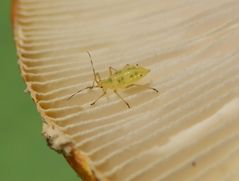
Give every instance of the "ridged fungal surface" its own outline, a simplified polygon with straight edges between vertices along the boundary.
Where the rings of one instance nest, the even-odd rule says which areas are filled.
[[[239,0],[233,0],[131,0],[103,1],[93,0],[89,1],[77,0],[15,0],[14,5],[14,32],[21,71],[29,92],[35,103],[45,123],[43,133],[46,137],[50,146],[63,154],[71,165],[84,180],[135,181],[173,181],[198,180],[202,181],[239,180],[239,46]],[[93,76],[87,51],[91,53],[96,69],[103,77],[108,77],[108,66],[119,69],[128,64],[139,64],[152,70],[141,84],[147,84],[159,90],[159,94],[147,89],[133,87],[119,92],[131,106],[130,110],[112,91],[93,106],[89,106],[102,92],[99,88],[82,92],[71,99],[67,98],[80,89],[92,84]]]

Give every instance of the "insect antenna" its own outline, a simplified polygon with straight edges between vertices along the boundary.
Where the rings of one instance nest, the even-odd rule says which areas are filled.
[[[89,51],[87,51],[88,54],[90,59],[93,72],[94,76],[94,80],[97,82],[96,76],[96,72],[94,67],[91,55]]]
[[[94,80],[92,86],[88,86],[80,90],[79,90],[73,94],[69,97],[68,98],[69,101],[70,99],[84,90],[89,89],[93,89],[94,87],[98,87],[94,85],[94,81],[95,82],[97,83],[98,81],[96,77],[97,77],[94,67],[91,55],[89,51],[87,51],[88,54],[90,59],[92,68],[94,75]]]
[[[89,89],[93,89],[95,87],[93,84],[92,86],[88,86],[80,90],[79,90],[73,94],[69,97],[68,98],[67,100],[69,100],[76,95],[85,90]]]

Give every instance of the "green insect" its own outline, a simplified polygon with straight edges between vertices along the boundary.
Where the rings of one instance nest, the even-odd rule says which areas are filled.
[[[93,105],[101,98],[106,95],[108,89],[110,89],[126,104],[128,108],[130,108],[130,104],[126,101],[119,95],[118,90],[123,90],[133,86],[143,87],[144,88],[151,89],[158,93],[159,91],[156,89],[145,85],[135,84],[135,82],[141,79],[145,76],[150,72],[150,70],[141,66],[137,65],[139,64],[134,65],[130,65],[128,64],[121,69],[122,70],[117,70],[114,68],[110,66],[109,69],[109,77],[106,79],[101,79],[100,74],[96,72],[94,67],[91,55],[89,52],[87,52],[91,61],[91,64],[94,76],[93,84],[82,89],[76,92],[69,97],[68,100],[84,90],[96,88],[101,88],[103,92],[95,101],[90,104]]]

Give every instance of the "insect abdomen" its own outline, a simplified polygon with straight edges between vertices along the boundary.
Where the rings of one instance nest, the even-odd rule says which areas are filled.
[[[130,69],[128,71],[128,69],[120,71],[113,75],[111,77],[115,86],[116,87],[120,88],[124,88],[129,86],[134,83],[138,80],[142,78],[144,75],[137,69],[139,68],[132,68]]]
[[[129,86],[133,84],[140,79],[146,75],[149,71],[149,70],[142,67],[131,66],[116,72],[107,79],[102,82],[102,86],[106,89],[114,89],[114,90],[127,88]]]

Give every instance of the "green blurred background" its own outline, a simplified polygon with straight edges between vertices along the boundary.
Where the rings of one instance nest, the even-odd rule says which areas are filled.
[[[0,0],[0,83],[0,94],[1,98],[0,103],[0,119],[1,123],[0,128],[0,181],[77,181],[81,180],[69,166],[62,156],[48,148],[44,139],[41,134],[41,119],[29,95],[24,92],[25,86],[20,74],[15,51],[14,43],[11,30],[10,18],[11,0]]]

